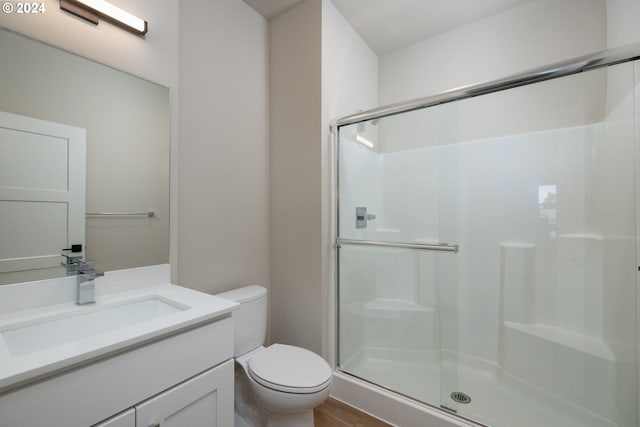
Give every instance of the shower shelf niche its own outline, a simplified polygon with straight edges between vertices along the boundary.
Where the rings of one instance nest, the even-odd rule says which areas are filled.
[[[504,372],[552,394],[569,404],[588,409],[592,412],[607,419],[616,419],[617,413],[615,405],[608,396],[615,395],[617,387],[617,377],[616,360],[610,349],[601,339],[587,336],[549,325],[539,324],[520,324],[512,322],[504,322],[501,364]],[[535,354],[536,358],[531,358],[530,354]]]
[[[418,304],[412,301],[397,299],[381,298],[377,298],[365,304],[363,314],[367,317],[385,319],[396,319],[406,312],[411,313],[432,313],[436,310],[432,307]]]
[[[538,339],[545,340],[558,345],[583,353],[608,361],[615,362],[615,358],[607,345],[600,339],[572,332],[565,329],[543,324],[522,324],[511,322],[505,322],[505,327],[516,330],[523,334],[534,336]]]
[[[345,346],[353,349],[348,353],[355,354],[360,347],[356,343],[365,344],[369,348],[414,351],[432,351],[438,349],[439,334],[437,328],[437,311],[432,307],[418,304],[414,302],[400,299],[376,298],[368,301],[353,301],[344,304],[340,314],[351,323],[358,334],[345,336]]]

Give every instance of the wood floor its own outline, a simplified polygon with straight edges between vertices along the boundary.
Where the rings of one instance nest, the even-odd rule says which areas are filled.
[[[352,407],[334,399],[329,398],[321,405],[314,409],[315,427],[390,427],[390,425],[380,420],[362,412]]]

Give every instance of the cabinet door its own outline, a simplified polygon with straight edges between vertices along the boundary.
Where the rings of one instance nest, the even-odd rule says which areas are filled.
[[[97,424],[92,427],[136,427],[135,410],[132,408],[121,413]]]
[[[205,372],[170,389],[136,406],[136,427],[185,427],[228,427],[234,425],[234,369],[233,360],[229,360],[221,365]]]

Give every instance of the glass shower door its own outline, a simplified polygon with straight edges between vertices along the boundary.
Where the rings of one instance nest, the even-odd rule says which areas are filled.
[[[638,218],[640,118],[640,60],[614,65],[388,117],[339,127],[338,149],[338,225],[339,370],[414,399],[493,427],[638,427]]]
[[[338,139],[338,218],[339,370],[431,405],[456,411],[458,403],[452,397],[458,397],[457,368],[458,148],[458,104],[452,103],[432,108],[340,127]]]

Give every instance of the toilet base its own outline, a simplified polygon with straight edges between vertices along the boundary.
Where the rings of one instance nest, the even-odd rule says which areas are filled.
[[[285,414],[269,413],[267,411],[263,410],[260,417],[246,417],[246,413],[242,415],[236,412],[234,415],[235,420],[234,427],[314,427],[314,415],[312,410],[294,414],[289,413]],[[261,418],[267,419],[264,423]]]
[[[313,409],[310,410],[294,414],[290,413],[285,414],[269,413],[268,416],[267,427],[314,427],[314,418]]]
[[[256,427],[256,425],[254,422],[253,424],[248,421],[242,417],[242,416],[235,412],[234,417],[234,426],[232,427]]]

